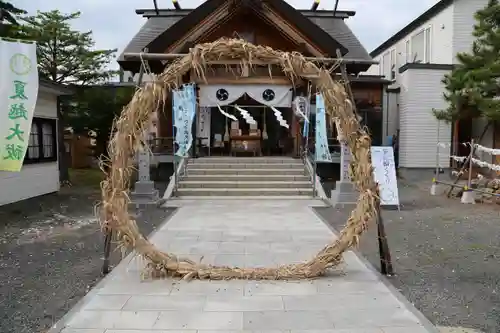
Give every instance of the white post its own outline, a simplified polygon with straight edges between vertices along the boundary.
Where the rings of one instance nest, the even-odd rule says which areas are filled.
[[[147,149],[143,149],[139,152],[138,161],[139,166],[138,175],[139,181],[143,182],[147,182],[150,181],[150,157],[148,152]]]
[[[343,140],[341,143],[341,175],[340,181],[343,182],[349,182],[351,181],[349,173],[349,168],[351,159],[351,155],[350,150],[346,143]]]
[[[335,190],[332,192],[331,196],[332,204],[338,206],[355,205],[357,200],[357,194],[354,187],[349,174],[351,158],[351,153],[345,138],[340,130],[340,126],[337,126],[338,138],[341,145],[340,177],[340,180],[336,182]]]
[[[150,175],[151,160],[148,148],[144,147],[138,154],[138,180],[135,184],[134,192],[131,193],[131,198],[133,203],[138,204],[156,204],[159,199],[159,195],[158,190],[155,189],[153,180],[151,182]]]
[[[475,192],[471,190],[472,176],[473,159],[474,149],[474,139],[472,139],[471,142],[471,148],[469,158],[469,166],[468,175],[467,186],[464,187],[461,199],[461,203],[468,204],[475,204]]]
[[[437,185],[437,181],[440,169],[439,167],[439,163],[440,135],[440,121],[438,120],[437,138],[436,149],[436,156],[435,175],[433,178],[430,193],[432,195],[436,195]]]

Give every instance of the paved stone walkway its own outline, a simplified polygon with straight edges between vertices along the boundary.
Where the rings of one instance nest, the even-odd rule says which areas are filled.
[[[244,332],[253,332],[396,333],[414,333],[437,332],[419,313],[381,280],[377,274],[352,252],[345,254],[345,263],[341,268],[320,279],[296,282],[272,281],[175,281],[170,279],[157,281],[140,282],[141,261],[128,258],[106,278],[50,332],[75,333],[105,333]],[[335,236],[310,208],[311,201],[292,200],[284,201],[203,200],[183,202],[182,206],[164,226],[151,238],[158,247],[205,262],[219,265],[266,266],[307,260]]]

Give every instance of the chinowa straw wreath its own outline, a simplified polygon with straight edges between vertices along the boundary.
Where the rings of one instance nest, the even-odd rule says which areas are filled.
[[[188,279],[198,278],[203,279],[305,279],[321,276],[330,268],[340,264],[344,251],[358,244],[359,237],[376,214],[379,203],[378,187],[373,179],[370,152],[371,141],[369,136],[361,126],[353,110],[353,106],[342,83],[334,80],[327,69],[321,68],[304,58],[301,54],[277,51],[269,47],[253,45],[242,40],[221,39],[212,43],[200,44],[191,49],[187,55],[174,61],[155,80],[136,90],[135,94],[114,124],[115,131],[108,148],[110,158],[106,178],[101,184],[102,194],[101,220],[104,229],[110,228],[115,231],[119,246],[133,249],[148,262],[147,266],[149,274],[153,276],[173,276]],[[194,262],[186,258],[180,258],[174,254],[162,252],[139,232],[136,222],[128,213],[130,176],[134,168],[133,164],[135,153],[140,147],[144,147],[144,134],[150,116],[166,99],[167,94],[182,84],[182,77],[193,69],[199,77],[205,78],[204,74],[211,62],[240,59],[240,66],[251,67],[253,61],[280,66],[284,74],[293,82],[300,78],[309,79],[316,84],[318,90],[323,96],[326,110],[338,123],[352,154],[350,169],[352,180],[359,192],[358,200],[338,238],[327,245],[312,259],[302,263],[285,265],[272,268],[243,268],[211,265]]]

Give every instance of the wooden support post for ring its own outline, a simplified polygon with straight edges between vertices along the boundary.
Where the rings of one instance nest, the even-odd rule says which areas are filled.
[[[377,208],[377,214],[376,219],[379,250],[379,254],[381,266],[381,272],[383,275],[390,276],[394,275],[394,272],[387,237],[383,220],[381,212],[380,205]],[[355,115],[359,118],[355,104],[354,96],[352,90],[350,86],[345,63],[341,62],[340,66],[341,74],[342,78],[346,84],[346,89],[353,105],[353,110]],[[337,49],[337,58],[341,58],[340,50]]]
[[[393,276],[394,273],[391,256],[388,243],[383,220],[380,209],[380,206],[377,210],[377,230],[379,250],[380,261],[381,267],[381,274],[388,276]]]
[[[106,227],[105,233],[104,244],[104,254],[102,270],[101,271],[103,275],[107,275],[110,271],[109,266],[110,260],[111,244],[113,233],[113,232],[112,228]],[[141,86],[143,78],[145,69],[144,67],[144,63],[141,63],[141,65],[138,79],[137,86]],[[106,212],[106,221],[108,221],[109,216]],[[145,51],[147,52],[147,48]]]
[[[104,257],[102,269],[102,274],[106,276],[109,272],[109,260],[111,249],[112,232],[111,228],[106,227],[106,230],[104,244]]]

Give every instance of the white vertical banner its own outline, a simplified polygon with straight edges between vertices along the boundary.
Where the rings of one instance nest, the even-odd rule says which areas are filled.
[[[172,91],[173,97],[173,114],[175,118],[174,125],[177,129],[175,138],[175,142],[179,147],[175,155],[184,157],[188,156],[192,143],[193,138],[192,133],[192,126],[196,111],[196,95],[193,84],[184,84],[182,89]]]
[[[375,181],[379,184],[380,198],[380,204],[383,206],[395,206],[399,207],[399,197],[397,179],[395,165],[393,148],[386,146],[371,146],[371,157],[373,168],[373,174]]]
[[[0,40],[0,153],[0,171],[11,171],[18,172],[22,169],[23,162],[28,146],[30,135],[32,121],[37,98],[39,84],[38,77],[36,50],[36,43],[32,42],[16,42]]]
[[[198,124],[197,131],[197,137],[200,138],[207,138],[201,140],[202,145],[208,146],[210,143],[211,127],[210,129],[211,121],[211,108],[209,107],[200,107],[199,112]]]
[[[315,160],[321,162],[327,162],[331,163],[332,161],[331,155],[329,149],[327,134],[326,125],[326,118],[324,100],[322,95],[318,93],[316,96],[316,118],[315,141]]]

